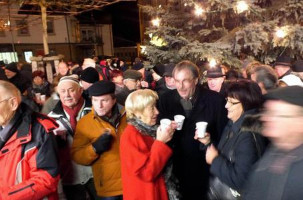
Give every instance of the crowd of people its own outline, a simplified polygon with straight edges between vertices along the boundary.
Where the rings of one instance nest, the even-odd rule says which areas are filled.
[[[151,69],[138,58],[130,66],[118,59],[99,60],[86,57],[81,65],[71,65],[63,61],[59,63],[52,83],[48,82],[43,67],[31,73],[31,65],[15,63],[5,64],[0,61],[0,168],[3,172],[0,181],[0,199],[29,199],[106,200],[186,200],[208,199],[227,200],[241,199],[252,200],[259,199],[276,200],[301,199],[303,195],[303,176],[301,172],[303,163],[303,60],[294,61],[288,56],[279,56],[273,65],[266,65],[256,61],[245,60],[241,68],[237,69],[221,64],[210,66],[206,63],[198,65],[188,60],[155,66]],[[205,136],[200,136],[197,125],[200,121],[207,124]],[[176,116],[182,116],[182,122],[176,120]]]

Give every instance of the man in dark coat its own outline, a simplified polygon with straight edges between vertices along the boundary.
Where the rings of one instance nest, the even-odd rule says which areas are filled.
[[[303,175],[302,171],[303,167],[303,128],[302,124],[303,118],[303,87],[297,86],[290,86],[270,91],[266,96],[267,100],[264,105],[265,110],[262,115],[263,127],[262,134],[270,139],[272,144],[267,150],[257,165],[249,180],[247,189],[243,199],[250,200],[260,199],[265,200],[300,200],[303,196]]]
[[[205,161],[205,146],[200,146],[198,142],[194,139],[196,123],[202,121],[208,121],[207,132],[211,133],[211,141],[216,145],[220,139],[220,136],[227,122],[227,113],[224,107],[225,103],[224,97],[215,92],[205,89],[198,85],[199,77],[198,67],[193,63],[189,61],[182,61],[175,66],[173,73],[177,90],[170,91],[161,96],[159,103],[159,110],[160,112],[159,119],[166,118],[173,120],[175,115],[184,115],[185,119],[182,130],[176,132],[171,143],[174,151],[173,161],[174,163],[174,171],[180,182],[180,191],[184,200],[190,200],[205,199],[208,188],[209,169]]]

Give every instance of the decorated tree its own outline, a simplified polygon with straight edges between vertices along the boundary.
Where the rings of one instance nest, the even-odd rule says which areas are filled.
[[[188,0],[168,0],[167,5],[159,5],[158,7],[144,6],[143,9],[151,18],[150,26],[146,30],[146,45],[143,51],[149,60],[155,63],[164,63],[170,61],[178,62],[183,59],[188,59],[196,62],[200,60],[207,60],[211,62],[218,62],[227,64],[234,67],[241,67],[241,60],[245,58],[250,57],[265,63],[270,63],[274,61],[277,56],[286,53],[293,57],[300,58],[303,54],[303,0],[247,0],[243,1],[227,0],[202,0],[198,1]]]

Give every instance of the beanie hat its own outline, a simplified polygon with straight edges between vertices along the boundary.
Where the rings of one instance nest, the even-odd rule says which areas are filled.
[[[18,73],[17,72],[19,71],[17,67],[17,63],[15,62],[13,62],[9,64],[4,68],[6,69],[12,72]]]
[[[95,68],[89,67],[87,68],[81,72],[80,76],[80,80],[82,80],[88,83],[94,83],[98,81],[99,81],[99,75],[98,71]]]
[[[44,76],[44,72],[40,70],[37,70],[33,72],[32,75],[32,79],[33,79],[38,76],[43,79],[45,75]]]
[[[96,82],[92,85],[92,86],[88,88],[89,95],[90,97],[95,96],[101,96],[107,94],[113,94],[115,91],[115,84],[113,82],[105,80],[100,81]]]
[[[281,100],[291,104],[297,105],[303,107],[303,87],[299,86],[286,86],[288,87],[284,87],[273,90],[272,90],[264,96],[268,100]]]
[[[63,76],[60,80],[58,84],[58,87],[61,83],[65,82],[69,82],[67,81],[75,83],[79,85],[79,79],[78,75],[74,74],[73,75],[65,76]]]

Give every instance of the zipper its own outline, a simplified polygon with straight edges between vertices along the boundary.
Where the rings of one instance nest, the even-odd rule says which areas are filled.
[[[7,194],[10,195],[11,195],[26,189],[35,185],[34,183],[31,184],[17,190],[13,191]]]

